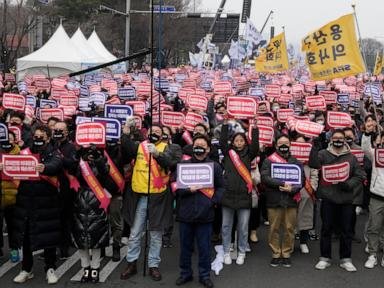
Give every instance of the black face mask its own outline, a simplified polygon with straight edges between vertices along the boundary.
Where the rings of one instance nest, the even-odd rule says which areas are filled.
[[[282,145],[278,147],[279,152],[283,154],[287,154],[289,151],[289,146],[285,144]]]
[[[336,140],[332,142],[332,145],[337,148],[339,148],[343,147],[344,143],[345,142],[340,140]]]
[[[8,152],[12,150],[14,146],[7,141],[3,142],[1,144],[2,151],[3,150],[5,151]]]
[[[63,130],[55,130],[53,136],[54,139],[57,140],[61,140],[65,137],[64,132]]]
[[[347,143],[350,147],[352,145],[354,141],[353,140],[352,138],[347,137],[346,140]]]
[[[193,154],[197,156],[201,156],[205,154],[206,153],[206,149],[202,147],[198,146],[194,147],[193,148]]]
[[[45,142],[43,138],[34,138],[33,143],[34,147],[39,148],[43,147],[45,144]]]
[[[160,136],[159,136],[156,134],[153,133],[149,135],[149,140],[151,143],[155,143],[159,141],[160,140]]]

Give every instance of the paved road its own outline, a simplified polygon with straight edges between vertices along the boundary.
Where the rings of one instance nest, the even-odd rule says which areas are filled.
[[[260,242],[251,246],[252,252],[248,254],[244,266],[238,266],[234,263],[230,266],[225,266],[219,276],[211,276],[216,287],[255,287],[272,288],[279,287],[290,288],[307,287],[336,288],[345,287],[349,288],[366,287],[383,287],[384,281],[384,268],[380,267],[367,271],[363,266],[367,256],[364,252],[364,244],[353,244],[353,260],[358,269],[357,273],[349,273],[339,268],[336,259],[331,267],[324,271],[318,271],[313,268],[317,260],[319,248],[319,241],[314,241],[310,243],[311,254],[305,256],[296,251],[292,258],[293,266],[289,268],[269,268],[270,252],[266,242],[267,227],[263,226],[259,230]],[[177,287],[173,284],[178,276],[178,236],[174,236],[175,247],[170,249],[163,249],[161,269],[163,280],[159,282],[153,282],[149,277],[143,278],[142,273],[142,258],[139,262],[140,274],[127,281],[120,281],[119,276],[121,271],[125,266],[125,261],[115,264],[107,257],[103,259],[101,277],[105,282],[97,286],[114,287],[128,286],[133,287]],[[58,263],[58,272],[60,276],[60,281],[55,287],[77,287],[81,284],[73,280],[79,279],[81,273],[80,262],[76,252],[69,259]],[[12,267],[4,256],[0,261],[0,283],[1,288],[21,286],[12,283],[12,278],[19,272],[20,263]],[[25,287],[38,288],[46,286],[45,277],[43,270],[43,262],[35,256],[34,279],[28,281]],[[362,237],[361,233],[366,216],[359,216],[358,225],[359,237]],[[186,284],[185,287],[200,287],[196,280],[194,282]],[[338,243],[334,241],[334,256],[338,254]],[[85,288],[93,284],[84,284]],[[111,252],[109,248],[107,255]],[[126,248],[122,248],[123,253]],[[196,258],[194,262],[196,268]]]

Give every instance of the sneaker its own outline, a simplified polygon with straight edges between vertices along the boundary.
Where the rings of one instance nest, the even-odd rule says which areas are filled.
[[[10,255],[10,259],[12,263],[16,263],[20,261],[19,251],[17,249],[13,249],[12,251],[11,249]]]
[[[244,262],[246,255],[242,253],[239,253],[237,258],[236,260],[236,264],[239,265],[243,265],[244,263]]]
[[[340,263],[340,267],[344,269],[349,272],[356,272],[357,270],[355,266],[353,265],[351,261],[344,261]]]
[[[301,253],[305,254],[309,254],[309,249],[307,244],[300,244],[300,247]]]
[[[331,266],[331,263],[328,261],[324,260],[320,260],[315,266],[315,268],[319,270],[323,270]]]
[[[377,264],[378,263],[377,258],[375,255],[370,255],[364,265],[364,267],[370,269],[374,268]]]
[[[270,266],[273,267],[278,267],[280,265],[281,261],[281,259],[279,258],[272,258],[271,263],[270,261]]]
[[[250,238],[251,242],[256,243],[259,241],[258,239],[256,230],[252,230],[250,236]]]
[[[282,266],[286,268],[290,268],[292,266],[290,258],[282,258],[281,261]]]
[[[224,264],[229,265],[233,264],[232,263],[232,259],[229,253],[225,253],[227,254],[224,254]]]
[[[28,280],[32,279],[34,276],[32,272],[22,271],[13,279],[13,282],[18,283],[24,283]]]
[[[51,269],[48,269],[46,275],[47,283],[50,284],[56,284],[58,281],[58,279],[53,268],[49,268]]]

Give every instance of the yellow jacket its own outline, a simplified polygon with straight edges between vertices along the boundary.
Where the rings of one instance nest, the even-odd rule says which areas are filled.
[[[15,181],[7,180],[2,180],[1,183],[1,209],[3,209],[8,206],[16,204],[17,186],[14,182]],[[13,155],[17,155],[20,154],[20,149],[18,145],[14,145],[16,146],[7,154]]]

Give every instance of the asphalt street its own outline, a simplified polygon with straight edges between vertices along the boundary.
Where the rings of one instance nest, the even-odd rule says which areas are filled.
[[[299,252],[299,244],[297,240],[295,252],[292,258],[292,268],[281,267],[273,268],[269,266],[271,254],[266,239],[268,226],[262,226],[258,231],[259,243],[251,244],[252,252],[248,253],[244,266],[239,266],[234,263],[224,267],[219,276],[211,275],[216,287],[260,287],[267,288],[282,287],[286,288],[309,287],[313,288],[318,287],[338,288],[343,287],[353,288],[362,287],[384,287],[384,267],[378,266],[371,270],[364,268],[364,263],[367,257],[364,251],[365,244],[353,243],[353,261],[358,270],[354,273],[346,272],[338,266],[338,242],[334,240],[333,249],[334,260],[331,267],[324,271],[318,271],[314,269],[319,253],[319,241],[310,241],[310,254],[304,255]],[[124,259],[119,263],[113,263],[109,257],[105,257],[102,262],[100,278],[104,283],[94,284],[80,284],[81,270],[79,258],[75,250],[70,258],[65,261],[59,261],[57,270],[60,280],[56,287],[90,287],[95,285],[105,287],[176,287],[174,283],[178,276],[178,238],[176,233],[173,237],[174,248],[162,249],[162,262],[160,268],[163,278],[160,282],[154,282],[148,276],[143,278],[143,259],[141,258],[138,265],[140,273],[129,280],[123,281],[119,279],[120,274],[126,264]],[[20,264],[10,264],[7,255],[0,259],[0,288],[24,286],[25,287],[38,288],[47,286],[43,269],[43,262],[36,254],[33,271],[35,278],[23,284],[13,284],[12,279],[20,270]],[[362,232],[367,216],[358,216],[358,237],[363,238]],[[184,287],[201,287],[196,276],[194,282],[187,283]],[[194,270],[197,271],[196,257],[194,257]],[[121,251],[124,255],[127,248],[123,247]],[[107,249],[107,256],[112,252]]]

